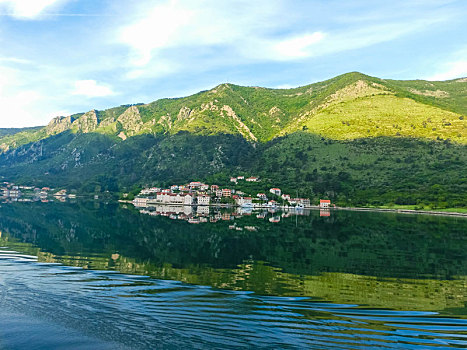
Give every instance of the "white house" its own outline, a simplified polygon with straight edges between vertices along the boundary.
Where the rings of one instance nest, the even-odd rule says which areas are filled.
[[[200,205],[205,206],[209,206],[210,202],[210,196],[206,195],[199,195],[197,198],[197,204]]]
[[[138,207],[143,207],[147,206],[149,199],[150,198],[139,197],[135,197],[133,201],[133,204]]]
[[[192,205],[193,201],[193,197],[191,195],[187,194],[185,195],[184,196],[184,205]]]
[[[278,196],[281,196],[281,190],[278,188],[271,188],[270,191],[270,193],[274,194]]]
[[[238,197],[236,200],[236,204],[240,206],[251,206],[252,204],[252,198],[250,197]]]

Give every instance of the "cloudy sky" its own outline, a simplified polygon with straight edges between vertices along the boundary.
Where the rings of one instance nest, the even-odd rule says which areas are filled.
[[[164,97],[184,96],[228,82],[244,85],[274,87],[294,87],[326,79],[350,71],[358,71],[383,78],[444,80],[467,76],[467,0],[456,0],[207,0],[0,0],[0,127],[19,127],[45,124],[54,116],[107,108],[128,103],[148,102]]]

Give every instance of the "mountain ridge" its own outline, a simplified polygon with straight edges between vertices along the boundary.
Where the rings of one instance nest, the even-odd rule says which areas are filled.
[[[246,87],[229,83],[220,84],[210,90],[202,91],[186,97],[160,99],[146,104],[135,104],[123,105],[100,111],[95,109],[87,112],[53,118],[44,129],[20,132],[13,135],[0,136],[0,150],[4,151],[26,143],[36,141],[67,130],[74,132],[95,132],[125,139],[140,134],[173,134],[184,130],[195,134],[208,135],[221,133],[230,134],[240,134],[246,139],[253,142],[264,142],[280,136],[300,130],[308,129],[323,136],[333,138],[322,125],[313,128],[313,120],[316,115],[323,117],[320,113],[337,118],[333,124],[340,123],[348,127],[339,131],[343,139],[359,137],[378,136],[408,136],[450,139],[455,142],[467,143],[467,139],[462,135],[463,113],[467,113],[467,83],[462,79],[451,80],[443,82],[430,82],[422,80],[413,80],[401,81],[376,78],[357,72],[351,72],[323,81],[289,89],[276,89],[260,87]],[[397,124],[401,109],[419,110],[408,118],[419,119],[419,125],[411,124],[412,129],[428,128],[438,132],[404,132],[394,125],[393,129],[377,133],[371,130],[365,134],[355,131],[346,118],[345,110],[333,108],[337,105],[354,101],[354,107],[366,109],[375,97],[380,95],[377,113],[388,114],[388,105],[394,105],[394,101],[405,101],[393,115]],[[436,120],[421,120],[420,114],[426,113],[434,116]],[[363,123],[372,119],[367,115]],[[375,120],[376,124],[382,120]]]
[[[44,128],[8,133],[0,137],[0,179],[42,186],[61,186],[85,193],[131,191],[133,187],[201,180],[229,187],[229,177],[236,174],[260,176],[263,180],[256,191],[268,191],[268,186],[279,187],[292,194],[297,191],[311,198],[325,197],[344,205],[367,205],[404,204],[435,208],[454,207],[467,207],[467,179],[465,173],[467,162],[467,122],[462,111],[467,111],[467,82],[388,81],[358,73],[349,73],[328,80],[291,89],[274,89],[223,84],[187,97],[159,100],[146,104],[123,105],[102,111],[96,110],[55,118]]]

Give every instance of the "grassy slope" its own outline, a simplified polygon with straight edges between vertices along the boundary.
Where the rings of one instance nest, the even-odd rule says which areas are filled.
[[[449,139],[460,144],[467,144],[467,124],[458,114],[435,107],[425,105],[407,98],[400,98],[393,95],[378,95],[359,98],[334,105],[316,114],[304,124],[310,132],[320,134],[332,139],[341,140],[385,136],[400,136],[424,139]]]

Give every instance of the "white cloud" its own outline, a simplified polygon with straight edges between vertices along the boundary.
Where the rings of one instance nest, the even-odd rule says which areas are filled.
[[[8,14],[18,18],[31,19],[40,16],[44,11],[46,9],[58,4],[64,0],[0,0],[0,9],[6,10]]]
[[[2,109],[2,112],[0,116],[0,127],[12,127],[37,125],[38,121],[37,114],[37,103],[41,101],[42,97],[41,94],[36,91],[29,89],[22,89],[20,83],[17,71],[7,67],[0,67],[0,105]]]
[[[130,61],[130,65],[140,67],[147,65],[153,60],[159,60],[166,50],[183,48],[186,52],[181,55],[190,56],[194,55],[193,49],[210,47],[229,48],[246,57],[254,57],[259,56],[259,52],[266,46],[269,53],[282,54],[274,48],[282,40],[288,39],[274,40],[267,35],[272,28],[276,30],[285,27],[285,20],[278,17],[281,13],[282,1],[272,1],[260,0],[253,2],[242,0],[226,0],[221,3],[213,0],[167,0],[156,5],[144,6],[140,9],[140,16],[135,20],[121,29],[118,41],[129,46],[132,50]],[[240,49],[242,45],[251,49],[245,50]]]
[[[32,64],[33,62],[29,60],[25,59],[18,58],[14,57],[4,57],[0,56],[0,62],[14,63],[19,64]]]
[[[74,86],[74,90],[72,92],[73,95],[80,95],[92,98],[93,97],[101,97],[110,96],[115,94],[110,87],[105,85],[99,84],[94,80],[80,80],[75,82]]]
[[[336,10],[332,6],[318,5],[312,2],[300,5],[292,5],[284,0],[225,0],[221,2],[213,0],[161,0],[157,4],[144,2],[140,6],[136,16],[127,16],[128,22],[121,27],[116,40],[130,49],[126,67],[129,71],[125,74],[128,79],[156,77],[177,73],[194,71],[198,72],[260,62],[289,62],[359,49],[381,43],[389,42],[418,31],[422,31],[428,27],[448,20],[449,14],[428,11],[422,18],[418,13],[419,7],[406,9],[402,4],[388,8],[396,14],[380,11],[376,17],[372,10],[362,14],[363,18],[361,22],[347,21],[343,20],[343,15],[348,16],[347,10],[358,11],[350,5]],[[406,10],[399,13],[394,9],[401,7]],[[319,11],[325,11],[322,19]],[[326,22],[323,18],[330,18],[330,23]],[[333,10],[332,16],[325,12]]]
[[[296,59],[309,57],[313,55],[312,49],[315,44],[323,40],[325,34],[321,32],[316,32],[309,34],[309,33],[294,37],[283,40],[273,45],[273,52],[275,55],[271,56],[281,60]]]
[[[444,68],[445,69],[430,77],[426,79],[430,80],[435,81],[452,80],[451,79],[467,77],[467,60],[458,60],[460,61],[450,62],[444,65]]]

